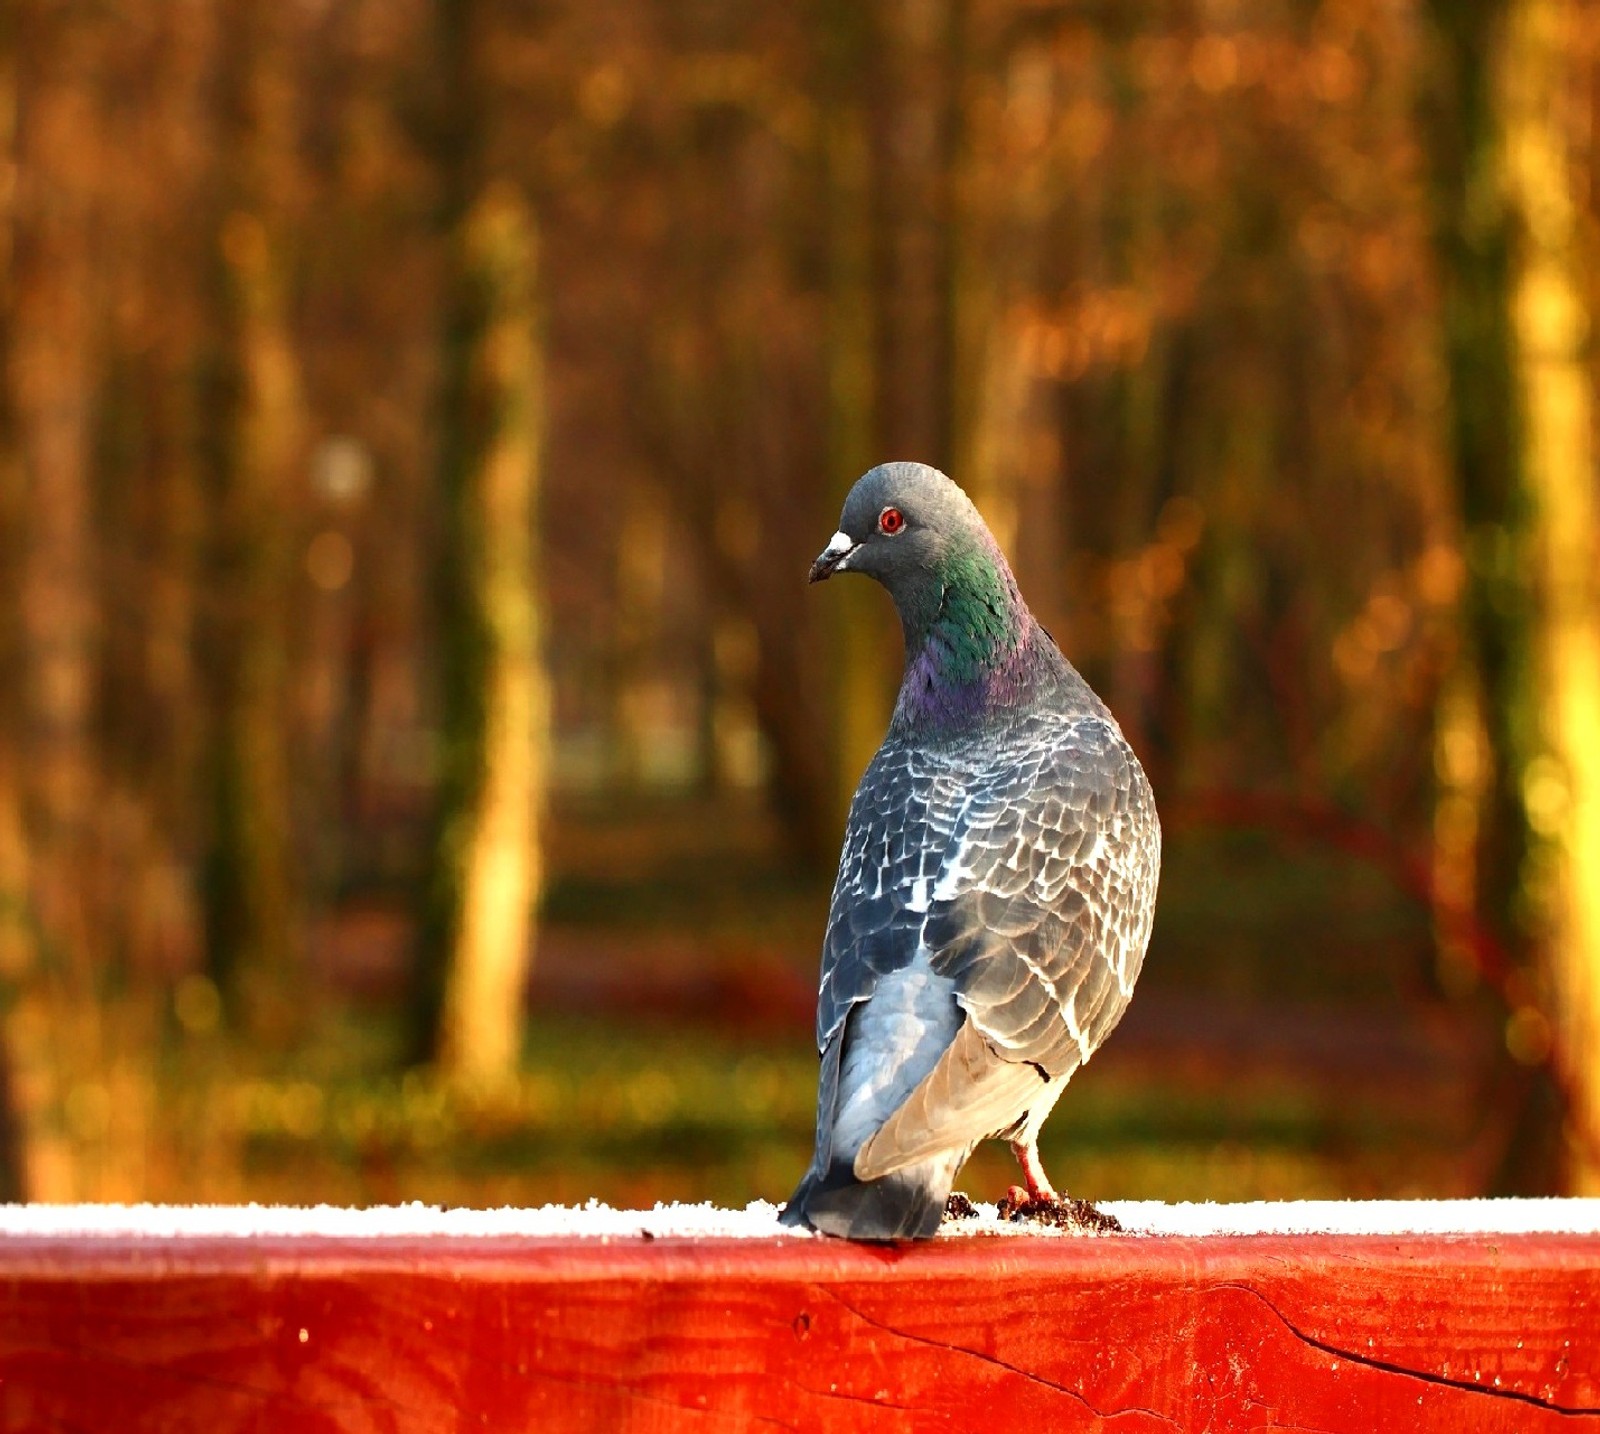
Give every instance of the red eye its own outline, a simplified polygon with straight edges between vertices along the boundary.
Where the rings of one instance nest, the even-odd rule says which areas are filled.
[[[902,531],[905,526],[905,519],[901,511],[893,507],[886,507],[880,514],[878,525],[880,532],[886,535],[892,536]]]

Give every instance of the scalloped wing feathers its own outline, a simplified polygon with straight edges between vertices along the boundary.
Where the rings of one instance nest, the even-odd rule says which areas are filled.
[[[965,1020],[928,1070],[902,1072],[895,1086],[911,1088],[851,1152],[848,1138],[836,1151],[827,1105],[838,1111],[852,1091],[823,1089],[815,1171],[837,1158],[851,1158],[856,1178],[868,1181],[1009,1129],[1058,1096],[1068,1076],[1097,1050],[1127,1006],[1148,940],[1161,838],[1147,781],[1113,720],[1097,713],[1068,716],[1038,713],[998,740],[988,738],[981,763],[959,750],[940,753],[887,743],[866,773],[853,806],[827,931],[818,1015],[818,1047],[851,1074],[903,1053],[854,1051],[852,1011],[871,1000],[885,976],[908,968],[921,952]]]

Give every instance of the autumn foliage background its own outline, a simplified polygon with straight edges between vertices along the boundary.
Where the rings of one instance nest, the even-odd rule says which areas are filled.
[[[1169,841],[1157,930],[1133,1013],[1051,1124],[1050,1167],[1078,1193],[1173,1198],[1581,1190],[1600,1175],[1600,537],[1593,452],[1600,16],[1575,0],[903,0],[766,4],[534,0],[12,0],[0,13],[0,1132],[0,1184],[11,1197],[455,1201],[783,1197],[809,1149],[815,959],[846,800],[884,725],[900,657],[889,604],[866,584],[804,585],[850,481],[877,460],[918,457],[951,471],[989,516],[1037,613],[1112,705],[1154,779]],[[991,1199],[1006,1167],[981,1156],[967,1183]]]

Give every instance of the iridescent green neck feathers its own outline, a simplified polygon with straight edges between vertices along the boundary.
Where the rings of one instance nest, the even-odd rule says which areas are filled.
[[[946,726],[963,723],[1023,699],[1030,687],[1033,620],[998,549],[989,539],[949,554],[930,578],[919,602],[901,612],[907,648],[907,665],[896,713],[897,720]]]

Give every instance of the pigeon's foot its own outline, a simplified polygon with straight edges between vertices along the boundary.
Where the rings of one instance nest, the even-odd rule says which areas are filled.
[[[962,1220],[976,1218],[979,1213],[973,1201],[963,1192],[955,1191],[947,1198],[944,1215],[945,1219]]]
[[[1049,1225],[1060,1229],[1100,1234],[1120,1232],[1123,1228],[1117,1218],[1102,1211],[1088,1201],[1060,1195],[1035,1196],[1016,1186],[1012,1186],[996,1207],[999,1219],[1020,1223],[1025,1221]]]
[[[1022,1170],[1027,1188],[1027,1197],[1035,1201],[1054,1202],[1058,1197],[1044,1170],[1034,1139],[1029,1138],[1010,1142],[1011,1149]],[[1014,1186],[1010,1190],[1014,1192],[1018,1189]]]

